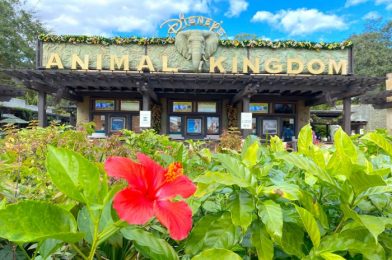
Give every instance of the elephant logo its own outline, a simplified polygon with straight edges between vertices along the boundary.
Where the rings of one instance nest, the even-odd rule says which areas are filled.
[[[218,44],[219,39],[217,33],[211,31],[195,30],[190,30],[188,31],[184,31],[177,33],[175,40],[175,45],[178,52],[188,60],[192,60],[193,69],[200,72],[204,61],[207,61],[213,54],[217,50]]]

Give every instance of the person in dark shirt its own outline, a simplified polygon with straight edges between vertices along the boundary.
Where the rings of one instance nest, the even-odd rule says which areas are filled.
[[[294,132],[290,126],[286,124],[283,126],[283,130],[282,134],[283,140],[286,142],[288,142],[292,141],[292,137],[294,136]]]

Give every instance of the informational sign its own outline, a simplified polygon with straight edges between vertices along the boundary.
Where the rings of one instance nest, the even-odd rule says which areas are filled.
[[[151,111],[140,111],[140,127],[143,128],[147,128],[151,127]]]
[[[252,113],[246,112],[242,112],[241,115],[241,129],[252,129]]]

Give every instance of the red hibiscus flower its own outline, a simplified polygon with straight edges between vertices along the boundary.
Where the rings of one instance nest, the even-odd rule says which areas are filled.
[[[188,205],[183,201],[170,201],[175,197],[179,195],[184,198],[188,198],[195,192],[196,188],[192,181],[188,177],[183,174],[183,169],[180,163],[171,163],[166,170],[147,156],[139,153],[137,156],[139,163],[123,157],[111,157],[106,160],[105,165],[105,169],[109,176],[126,179],[129,186],[123,190],[117,193],[113,201],[113,206],[121,219],[131,224],[146,224],[154,215],[161,224],[168,228],[170,236],[176,240],[181,240],[187,237],[192,227],[192,212]]]

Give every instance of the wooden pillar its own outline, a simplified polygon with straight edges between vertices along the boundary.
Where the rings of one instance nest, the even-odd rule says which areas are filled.
[[[351,98],[347,98],[343,99],[343,130],[349,135],[351,135]]]
[[[47,126],[47,122],[46,105],[46,93],[42,91],[41,90],[38,94],[38,122],[40,127],[45,127]]]
[[[150,110],[150,98],[148,94],[149,93],[144,92],[142,98],[142,103],[143,103],[142,107],[144,111],[146,111]]]
[[[249,106],[250,100],[250,96],[244,96],[242,100],[242,112],[249,112]],[[249,135],[250,135],[252,130],[250,129],[245,129],[241,130],[243,131],[243,137],[245,138]]]

